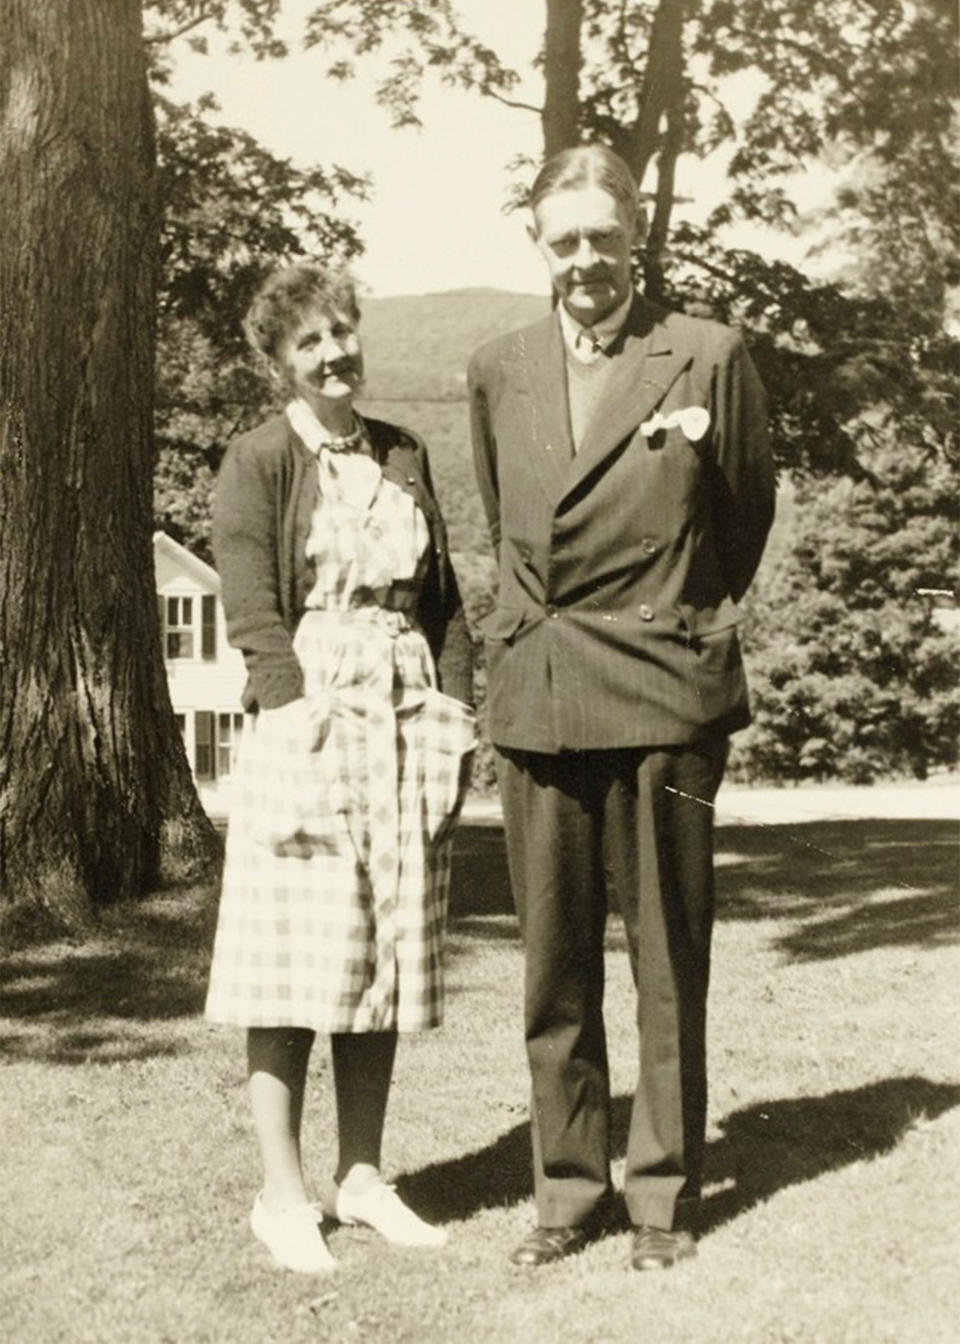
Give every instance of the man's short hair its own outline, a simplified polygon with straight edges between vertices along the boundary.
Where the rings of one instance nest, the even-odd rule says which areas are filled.
[[[642,217],[638,187],[629,167],[619,155],[601,142],[563,149],[545,161],[538,172],[530,191],[529,204],[534,213],[541,202],[547,197],[561,191],[591,186],[604,190],[628,210],[632,218]]]

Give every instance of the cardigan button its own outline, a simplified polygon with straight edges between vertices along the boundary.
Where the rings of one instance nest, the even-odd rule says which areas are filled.
[[[654,613],[651,607],[646,604],[641,604],[638,609],[638,613],[641,620],[646,621],[650,621],[654,619]]]

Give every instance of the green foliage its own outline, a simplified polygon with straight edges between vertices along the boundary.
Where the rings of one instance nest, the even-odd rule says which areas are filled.
[[[887,443],[870,460],[872,480],[808,484],[798,495],[795,533],[786,563],[751,605],[747,636],[755,723],[735,743],[732,768],[742,776],[798,780],[838,778],[862,784],[885,774],[911,774],[923,779],[932,768],[957,764],[960,723],[960,627],[953,595],[960,590],[960,480],[951,464],[900,444]]]
[[[287,47],[275,34],[275,24],[281,10],[282,0],[143,0],[146,42],[157,63],[161,65],[167,44],[178,38],[184,38],[193,50],[205,53],[207,49],[206,35],[198,29],[211,25],[221,32],[231,31],[236,35],[231,48],[238,50],[245,48],[254,52],[258,58],[281,57],[287,54]]]
[[[409,38],[409,45],[402,45],[390,63],[390,72],[377,88],[376,101],[389,112],[395,128],[421,126],[417,110],[420,89],[425,67],[438,72],[444,83],[500,97],[519,82],[519,74],[505,66],[494,51],[464,30],[452,0],[432,0],[426,5],[420,0],[326,0],[307,17],[305,47],[335,47],[335,57],[325,71],[330,78],[345,80],[356,74],[352,53],[362,57],[382,47],[386,38],[392,46]]]
[[[586,1],[553,7],[554,20],[576,27],[581,57],[578,135],[608,140],[640,173],[652,164],[652,228],[638,266],[651,296],[743,327],[769,393],[776,459],[802,485],[797,543],[747,607],[758,723],[736,754],[742,772],[793,778],[868,778],[885,769],[923,771],[954,759],[958,709],[951,685],[956,638],[940,630],[915,587],[953,587],[954,551],[944,554],[958,445],[958,344],[945,319],[960,276],[960,184],[954,128],[956,13],[947,0],[823,0],[690,0],[678,30],[675,0]],[[336,215],[340,200],[365,184],[344,170],[299,172],[241,134],[210,126],[211,103],[180,109],[159,101],[165,223],[160,345],[158,507],[186,543],[204,553],[210,474],[227,439],[270,407],[272,394],[239,345],[239,317],[261,265],[303,253],[349,258],[359,242]],[[504,296],[454,294],[366,305],[370,409],[422,432],[428,443],[472,622],[492,600],[489,549],[470,470],[462,375],[469,352],[487,336],[532,319],[534,311],[503,312]],[[327,0],[306,17],[306,45],[330,48],[332,78],[349,78],[358,61],[387,43],[395,58],[377,96],[399,125],[416,124],[419,90],[426,73],[510,103],[521,79],[465,29],[450,0]],[[205,18],[235,31],[260,56],[284,53],[273,32],[277,0],[158,0],[147,8],[171,32],[193,32]],[[824,249],[841,250],[831,283],[723,243],[723,230],[742,221],[820,229]],[[673,224],[675,166],[680,153],[705,153],[732,146],[729,190],[703,227]],[[835,202],[818,216],[804,215],[804,170],[817,160],[843,172]],[[732,74],[759,75],[756,107],[740,128],[726,103]],[[848,474],[847,493],[805,478],[825,472]],[[546,54],[538,62],[548,88],[559,76]],[[431,304],[407,324],[396,305]],[[154,81],[166,77],[158,56]]]
[[[956,344],[943,330],[944,287],[960,279],[960,175],[953,129],[957,14],[948,0],[735,0],[689,0],[680,10],[674,0],[580,0],[552,8],[553,22],[565,28],[581,58],[576,135],[609,141],[642,177],[651,165],[652,230],[638,265],[650,296],[744,326],[771,395],[775,453],[781,468],[857,472],[857,457],[875,443],[877,401],[913,441],[943,445],[947,423],[956,424]],[[449,0],[424,7],[415,0],[335,0],[318,8],[309,21],[309,42],[330,48],[339,77],[354,73],[356,61],[389,44],[400,53],[379,93],[401,125],[416,122],[418,93],[429,73],[509,103],[520,79],[466,31]],[[746,220],[795,230],[804,218],[804,170],[823,160],[851,167],[833,213],[830,245],[849,244],[854,259],[834,283],[815,282],[798,269],[725,245],[720,230]],[[730,145],[729,188],[703,228],[673,224],[675,166],[681,153],[703,154]],[[748,73],[758,82],[757,102],[744,125],[737,126],[730,102],[735,76]],[[537,64],[548,92],[569,76],[544,51]]]
[[[208,94],[193,104],[178,105],[158,93],[155,98],[158,151],[158,193],[162,203],[160,316],[192,321],[227,352],[243,348],[239,320],[265,265],[307,254],[343,262],[361,250],[355,229],[338,214],[345,196],[364,196],[367,181],[345,169],[297,168],[290,160],[276,157],[246,132],[216,124],[217,102]]]
[[[272,390],[245,347],[241,320],[257,283],[267,268],[305,254],[335,263],[346,262],[361,250],[356,231],[338,212],[344,199],[365,194],[365,180],[339,167],[302,169],[268,151],[247,133],[215,123],[216,102],[208,95],[193,105],[177,105],[157,91],[154,102],[157,126],[158,196],[162,204],[155,421],[158,454],[155,478],[155,522],[198,553],[209,558],[209,482],[227,441],[264,416],[272,401]]]

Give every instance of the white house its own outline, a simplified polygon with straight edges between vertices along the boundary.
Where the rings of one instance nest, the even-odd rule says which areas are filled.
[[[224,612],[219,597],[221,583],[215,570],[160,530],[153,537],[159,616],[171,701],[193,773],[203,795],[226,779],[231,772],[244,721],[240,697],[247,677],[242,654],[227,644]]]

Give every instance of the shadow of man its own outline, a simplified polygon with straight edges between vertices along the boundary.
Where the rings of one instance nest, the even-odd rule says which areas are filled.
[[[710,1232],[782,1189],[811,1180],[855,1161],[891,1152],[918,1118],[932,1119],[960,1104],[960,1085],[940,1083],[917,1076],[887,1079],[819,1097],[802,1097],[761,1102],[732,1113],[721,1122],[722,1135],[707,1145],[706,1184],[725,1187],[705,1198],[701,1208],[700,1231]],[[400,1193],[432,1220],[440,1222],[463,1220],[487,1208],[511,1206],[532,1196],[529,1129],[526,1123],[509,1129],[484,1148],[434,1164],[400,1178]],[[632,1097],[621,1094],[611,1103],[611,1147],[615,1158],[624,1154]],[[619,1200],[608,1221],[607,1231],[625,1230],[629,1223]]]

